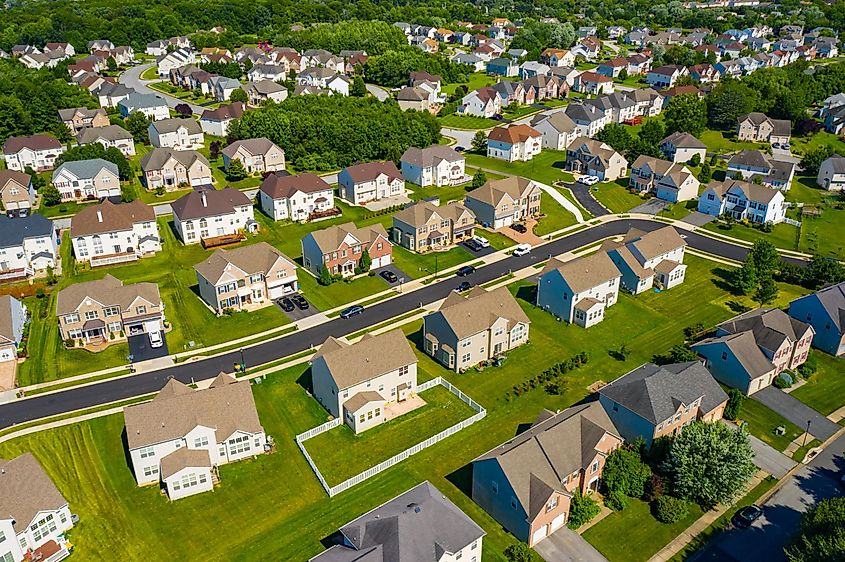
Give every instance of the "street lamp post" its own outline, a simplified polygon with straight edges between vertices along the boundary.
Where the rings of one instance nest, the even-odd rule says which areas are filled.
[[[243,348],[240,348],[239,353],[240,351],[241,363],[240,365],[241,369],[242,374],[246,369],[246,365],[244,356],[244,352]]]
[[[812,420],[807,420],[807,429],[804,435],[804,436],[802,444],[802,448],[806,445],[807,437],[809,434],[811,423]]]

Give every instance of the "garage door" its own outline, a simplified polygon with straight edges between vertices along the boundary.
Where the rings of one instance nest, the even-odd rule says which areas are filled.
[[[271,287],[268,287],[268,297],[272,300],[282,297],[285,293],[285,285],[283,284]]]
[[[565,522],[565,514],[561,514],[553,519],[551,523],[551,531],[552,533],[561,527]]]
[[[146,332],[155,332],[161,330],[161,324],[159,320],[149,320],[144,323],[144,328]]]
[[[383,267],[391,264],[391,255],[386,255],[379,258],[373,259],[373,267]]]
[[[547,526],[545,525],[535,531],[532,536],[532,545],[537,543],[546,537],[547,533]]]

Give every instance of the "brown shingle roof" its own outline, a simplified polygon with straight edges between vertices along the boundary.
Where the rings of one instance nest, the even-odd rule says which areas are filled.
[[[382,162],[373,162],[357,164],[344,169],[355,183],[368,182],[374,180],[381,174],[387,175],[389,182],[398,179],[402,180],[402,175],[392,161],[386,161]]]
[[[232,143],[225,147],[222,151],[224,155],[230,158],[234,157],[240,148],[242,148],[251,155],[266,155],[272,148],[277,146],[273,142],[268,139],[263,137],[258,138],[239,140]]]
[[[6,154],[14,154],[25,148],[28,148],[37,151],[55,149],[57,150],[62,148],[62,144],[54,137],[47,135],[40,134],[40,135],[23,136],[9,137],[3,145],[3,152]]]
[[[212,465],[208,451],[205,449],[190,449],[187,447],[182,447],[163,457],[161,461],[160,475],[162,479],[166,479],[182,470],[186,468],[210,468]]]
[[[57,510],[65,506],[67,502],[46,473],[41,465],[31,453],[25,453],[9,461],[0,459],[0,515],[3,519],[12,518],[15,532],[20,533],[26,530],[40,511],[52,511]],[[10,540],[15,540],[14,537],[6,537]]]
[[[233,102],[233,103],[222,105],[214,110],[205,110],[200,119],[214,121],[222,121],[239,118],[244,114],[244,107],[242,102]]]
[[[338,348],[333,343],[330,351],[319,353],[318,360],[322,357],[340,391],[344,389],[395,370],[401,367],[417,363],[417,358],[403,332],[397,329],[378,335],[369,335],[353,345],[344,345]]]
[[[129,203],[115,204],[105,199],[102,203],[85,207],[71,219],[71,237],[82,236],[132,229],[133,225],[142,222],[155,221],[155,213],[153,208],[139,200],[135,200]]]
[[[504,318],[508,320],[511,328],[518,323],[530,324],[530,320],[507,288],[503,287],[490,291],[478,286],[472,290],[466,297],[453,293],[434,314],[441,314],[459,340],[488,329],[499,318]]]
[[[515,124],[517,125],[501,126],[495,127],[489,134],[488,139],[491,140],[513,144],[524,142],[531,138],[538,138],[542,136],[540,132],[525,124]]]
[[[429,167],[435,165],[442,160],[450,162],[456,162],[464,160],[464,157],[449,146],[441,145],[433,145],[423,149],[415,147],[409,147],[401,157],[401,161],[411,164],[423,167]]]
[[[125,311],[136,298],[141,298],[156,306],[162,302],[157,284],[148,282],[125,285],[119,280],[107,273],[103,279],[73,284],[58,292],[56,302],[56,314],[60,316],[73,312],[82,304],[85,299],[89,298],[105,306],[118,305]]]
[[[525,197],[529,192],[539,188],[533,181],[523,177],[517,176],[509,176],[499,180],[488,181],[483,185],[478,188],[467,193],[466,197],[480,201],[489,205],[496,206],[506,194],[515,200]]]
[[[332,226],[324,229],[311,232],[306,236],[311,236],[314,240],[322,253],[326,254],[337,250],[340,245],[347,235],[351,235],[363,244],[371,244],[379,235],[388,240],[388,235],[386,230],[383,225],[377,223],[371,226],[357,228],[354,223],[351,222],[340,225]]]
[[[291,271],[295,271],[295,263],[278,250],[266,242],[262,241],[257,243],[232,249],[218,249],[204,261],[195,265],[194,269],[212,284],[216,284],[224,273],[229,265],[233,265],[248,275],[259,273],[267,273],[279,259],[287,262],[287,266]]]
[[[304,173],[299,175],[281,176],[274,174],[269,175],[261,184],[260,190],[265,193],[273,199],[278,199],[289,198],[298,192],[309,193],[315,193],[325,191],[331,191],[332,187],[321,178],[315,174],[311,173]]]
[[[465,212],[469,213],[474,218],[475,216],[473,212],[457,202],[451,202],[445,205],[439,206],[427,201],[419,201],[394,214],[394,218],[413,227],[417,227],[424,224],[435,214],[444,219],[455,221]]]

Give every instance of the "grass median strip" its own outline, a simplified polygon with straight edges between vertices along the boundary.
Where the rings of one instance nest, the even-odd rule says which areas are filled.
[[[88,384],[122,376],[132,373],[129,368],[101,375],[73,381],[69,381],[33,389],[26,391],[26,396],[32,396],[64,389],[80,385]]]
[[[397,326],[404,320],[417,315],[423,310],[421,309],[416,309],[387,321],[371,327],[346,336],[348,340],[353,340],[364,335],[364,334],[377,331],[388,326]]]

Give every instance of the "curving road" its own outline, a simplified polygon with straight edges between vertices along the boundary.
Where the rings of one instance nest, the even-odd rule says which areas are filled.
[[[0,429],[18,424],[155,392],[161,389],[170,376],[186,383],[212,378],[221,371],[231,372],[233,364],[241,362],[239,351],[233,351],[220,356],[115,380],[109,380],[82,387],[71,388],[51,394],[35,396],[0,406]],[[292,334],[279,340],[257,344],[243,349],[247,365],[262,365],[320,345],[329,336],[339,337],[376,325],[426,304],[445,298],[455,286],[455,279],[448,278],[417,290],[371,306],[362,314],[346,320],[339,318]],[[595,243],[607,237],[624,234],[632,226],[648,232],[667,225],[661,221],[640,219],[621,219],[594,226],[536,247],[530,255],[519,257],[513,256],[480,268],[473,275],[473,283],[480,284],[502,277],[510,271],[525,268],[538,261]],[[741,262],[749,249],[688,231],[686,240],[691,248]],[[799,260],[789,259],[795,263],[803,263]]]
[[[157,63],[147,63],[132,67],[121,73],[118,79],[119,83],[131,88],[140,93],[157,95],[165,99],[169,107],[174,108],[179,104],[188,104],[195,115],[200,115],[206,110],[203,107],[152,89],[146,85],[160,80],[143,80],[139,77],[147,70]]]

